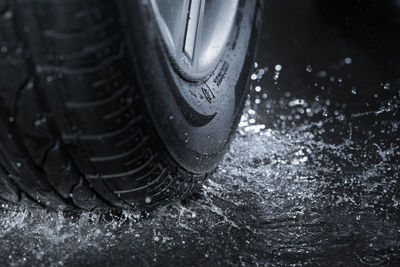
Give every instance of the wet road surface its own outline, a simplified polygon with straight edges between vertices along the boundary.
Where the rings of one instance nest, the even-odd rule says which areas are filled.
[[[400,264],[400,83],[398,72],[399,52],[394,48],[400,46],[391,33],[397,31],[397,26],[373,24],[370,36],[356,34],[360,31],[358,23],[351,24],[353,33],[342,26],[341,21],[312,1],[266,1],[264,28],[250,95],[236,136],[229,152],[214,175],[205,184],[197,199],[187,203],[161,208],[147,215],[132,211],[124,212],[122,218],[102,217],[95,213],[71,214],[11,207],[4,204],[0,209],[0,263],[8,265],[133,264],[146,266],[161,265],[182,265],[303,266],[395,266]]]

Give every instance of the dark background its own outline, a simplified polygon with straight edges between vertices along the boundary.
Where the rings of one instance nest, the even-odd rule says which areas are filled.
[[[313,0],[298,1],[286,0],[282,1],[265,1],[264,22],[257,62],[262,66],[267,65],[270,70],[265,78],[261,81],[263,89],[267,91],[273,100],[279,99],[289,93],[292,98],[305,98],[312,101],[317,94],[323,100],[329,99],[332,104],[339,103],[342,108],[344,103],[346,108],[340,110],[349,113],[369,111],[382,107],[382,103],[398,94],[398,89],[400,85],[399,73],[400,67],[400,4],[396,6],[396,1],[387,0],[377,1],[341,0],[335,1]],[[283,66],[277,85],[273,79],[274,73],[274,67],[277,63]],[[345,58],[351,58],[351,65],[344,62]],[[268,123],[277,121],[273,118],[267,118]],[[312,72],[307,72],[307,66],[311,66]],[[352,87],[356,88],[356,94],[352,93]],[[390,90],[384,90],[385,85],[389,86]],[[281,111],[276,110],[277,115]]]

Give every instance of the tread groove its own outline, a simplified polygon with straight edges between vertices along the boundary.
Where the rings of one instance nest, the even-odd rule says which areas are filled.
[[[96,100],[85,102],[66,102],[65,104],[67,108],[72,109],[86,108],[95,107],[107,104],[115,100],[122,95],[127,92],[130,87],[130,85],[125,85],[125,86],[115,92],[111,96],[104,98],[100,100]]]
[[[63,136],[63,140],[101,140],[114,137],[126,131],[131,127],[142,119],[142,116],[138,116],[130,121],[123,127],[119,129],[112,131],[104,133],[88,134],[64,134]]]
[[[88,174],[85,176],[89,179],[109,179],[125,177],[136,174],[145,168],[157,157],[157,153],[155,153],[142,165],[139,167],[126,172],[117,173],[111,174],[100,174],[98,175]]]
[[[90,33],[95,31],[99,31],[106,27],[111,25],[114,21],[111,17],[108,20],[102,23],[97,24],[87,28],[86,29],[85,31],[65,32],[60,31],[51,29],[43,31],[43,33],[46,37],[54,39],[65,40],[69,40],[75,38],[81,38]]]
[[[123,158],[128,156],[134,153],[145,144],[148,140],[148,138],[146,137],[142,139],[139,144],[138,144],[134,147],[128,151],[113,155],[108,156],[96,157],[92,157],[88,159],[92,162],[104,162],[111,161]]]
[[[103,120],[110,120],[114,118],[119,116],[120,115],[124,112],[128,110],[128,107],[126,106],[122,106],[122,107],[115,111],[113,111],[103,116]]]
[[[114,63],[115,61],[120,60],[123,58],[124,52],[122,48],[121,46],[121,48],[119,54],[109,57],[101,61],[97,64],[93,66],[89,67],[79,68],[75,68],[65,67],[57,65],[38,65],[37,68],[37,72],[42,73],[62,73],[65,75],[79,75],[88,74],[102,70]]]

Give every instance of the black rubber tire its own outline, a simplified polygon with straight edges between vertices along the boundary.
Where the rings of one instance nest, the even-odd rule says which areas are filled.
[[[110,207],[125,208],[155,205],[159,202],[182,198],[194,191],[214,168],[223,155],[234,131],[246,92],[248,77],[252,68],[255,44],[260,26],[260,7],[257,1],[241,1],[241,7],[229,49],[218,67],[208,80],[189,83],[180,78],[168,65],[161,42],[154,38],[157,34],[145,1],[71,0],[0,0],[0,199],[6,202],[19,203],[37,203],[43,206],[64,209],[76,207],[89,210]],[[200,88],[211,80],[220,100],[210,102],[221,113],[229,113],[229,118],[216,118],[205,124],[196,125],[197,118],[181,116],[190,103],[172,103],[170,93],[178,86],[195,86]],[[218,149],[198,151],[185,144],[196,144],[197,148],[207,135],[222,132],[211,138],[210,144]],[[162,123],[167,115],[176,118],[166,123]],[[231,61],[227,67],[228,58],[235,56],[241,60]],[[129,13],[130,8],[136,8],[136,17]],[[209,96],[205,93],[202,101],[208,101]],[[144,32],[143,39],[136,35]],[[234,98],[226,95],[233,92]],[[188,118],[195,123],[186,123]],[[251,33],[246,38],[245,31]],[[216,125],[225,129],[216,129]]]

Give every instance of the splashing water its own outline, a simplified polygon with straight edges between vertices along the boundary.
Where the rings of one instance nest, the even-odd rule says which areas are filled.
[[[396,264],[400,262],[400,196],[399,175],[400,171],[399,96],[395,96],[384,103],[376,110],[347,114],[338,107],[330,113],[330,100],[323,101],[317,96],[315,100],[285,97],[279,100],[268,99],[259,87],[248,101],[235,138],[221,165],[205,184],[199,198],[188,203],[163,207],[149,214],[142,214],[136,211],[126,211],[117,217],[106,217],[93,212],[73,214],[15,207],[3,204],[0,209],[0,262],[7,265],[38,264],[48,265],[133,263],[144,266],[155,265],[231,264],[238,265],[286,265],[299,266],[320,264],[367,265]],[[274,120],[268,121],[259,113],[266,108],[269,115],[278,114]],[[263,67],[254,78],[259,79],[268,69]]]

